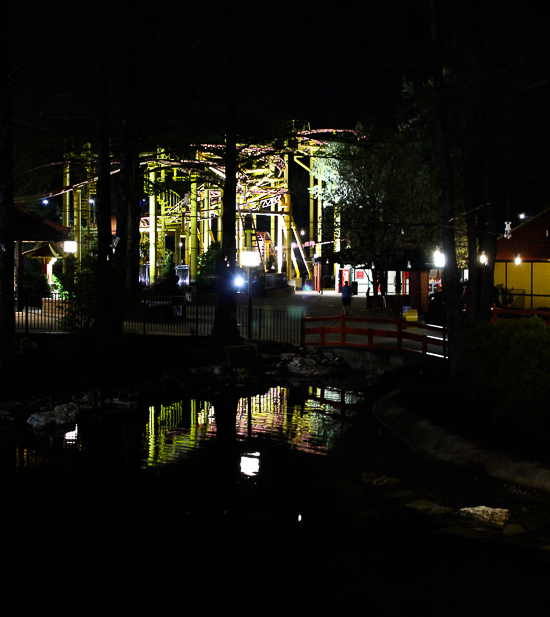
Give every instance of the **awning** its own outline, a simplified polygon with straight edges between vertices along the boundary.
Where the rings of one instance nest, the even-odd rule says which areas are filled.
[[[56,223],[45,218],[20,206],[14,206],[12,224],[12,235],[15,241],[32,242],[32,241],[39,242],[43,241],[50,242],[62,242],[70,240],[70,228]]]
[[[66,253],[56,244],[52,242],[40,242],[32,249],[24,252],[21,254],[25,257],[48,259],[55,258],[62,258],[66,257]]]

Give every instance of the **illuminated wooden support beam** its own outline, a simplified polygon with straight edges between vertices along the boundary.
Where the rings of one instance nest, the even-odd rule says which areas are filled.
[[[73,218],[74,228],[74,238],[77,244],[77,249],[75,255],[75,260],[77,264],[80,264],[82,259],[82,248],[81,225],[81,200],[82,194],[80,188],[74,192],[74,214]]]
[[[63,189],[62,202],[63,208],[62,219],[62,223],[65,227],[69,227],[70,194],[71,193],[67,190],[70,185],[70,165],[67,161],[63,166]],[[66,273],[67,271],[67,259],[63,259],[63,272]]]
[[[198,271],[198,249],[197,226],[198,221],[197,206],[197,184],[198,178],[196,174],[192,174],[191,179],[190,213],[190,233],[189,238],[190,252],[189,256],[190,276],[192,281],[196,278]]]
[[[221,245],[223,234],[223,190],[220,190],[220,210],[218,219],[217,224],[217,240],[220,244]]]
[[[202,241],[202,251],[205,252],[208,250],[211,242],[210,234],[211,230],[210,205],[210,190],[208,185],[205,185],[204,192],[203,208],[202,225],[201,237]]]
[[[322,187],[322,181],[320,177],[318,180],[318,198],[317,203],[318,201],[317,212],[317,235],[316,242],[320,244],[322,241],[322,218],[323,208],[321,195]]]
[[[311,272],[308,261],[306,259],[303,248],[302,243],[293,218],[291,220],[291,227],[295,237],[296,241],[296,245],[299,251],[306,269],[307,273],[307,278],[312,278]],[[299,273],[299,269],[296,263],[296,272]],[[293,256],[295,263],[296,261],[294,255],[294,251],[292,251]]]
[[[151,171],[149,174],[149,179],[151,186],[149,197],[149,280],[150,284],[154,284],[156,282],[157,274],[157,269],[156,265],[157,259],[157,219],[156,210],[157,212],[156,197],[154,187],[156,176],[155,171]]]
[[[310,190],[309,195],[309,241],[315,241],[315,202],[313,194],[314,176],[310,170],[309,181],[309,186]],[[308,248],[308,254],[310,258],[313,258],[314,252],[314,245],[310,245]]]
[[[181,264],[181,248],[182,244],[181,237],[182,233],[181,226],[177,226],[175,230],[174,245],[174,262],[177,266]]]

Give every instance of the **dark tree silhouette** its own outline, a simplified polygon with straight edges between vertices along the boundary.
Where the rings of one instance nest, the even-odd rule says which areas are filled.
[[[13,199],[13,134],[11,108],[11,83],[12,77],[10,63],[9,25],[10,26],[8,2],[2,1],[0,5],[0,13],[3,17],[0,27],[0,374],[4,377],[10,372],[14,350],[14,335],[15,321],[14,310],[14,241],[12,225]]]

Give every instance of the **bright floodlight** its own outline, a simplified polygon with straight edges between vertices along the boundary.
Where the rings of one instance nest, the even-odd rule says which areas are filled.
[[[240,254],[240,262],[242,267],[254,267],[260,265],[260,253],[256,251],[242,251]]]
[[[64,251],[67,253],[73,253],[77,252],[77,242],[75,241],[65,241],[64,244]]]
[[[242,276],[238,275],[235,279],[235,285],[238,287],[242,287],[244,283],[244,279]]]
[[[434,253],[434,265],[438,268],[443,268],[445,265],[445,255],[437,248]]]

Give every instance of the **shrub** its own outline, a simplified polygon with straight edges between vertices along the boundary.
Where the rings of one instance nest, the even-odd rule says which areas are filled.
[[[481,323],[464,334],[461,345],[460,364],[464,378],[464,384],[470,396],[479,400],[492,400],[494,404],[491,415],[493,421],[506,420],[519,426],[534,427],[550,424],[550,415],[547,404],[550,386],[550,328],[537,317],[515,320],[501,320],[495,323]]]
[[[217,275],[221,261],[221,246],[219,242],[213,242],[205,252],[198,256],[198,262],[200,274],[204,276],[207,275]]]

